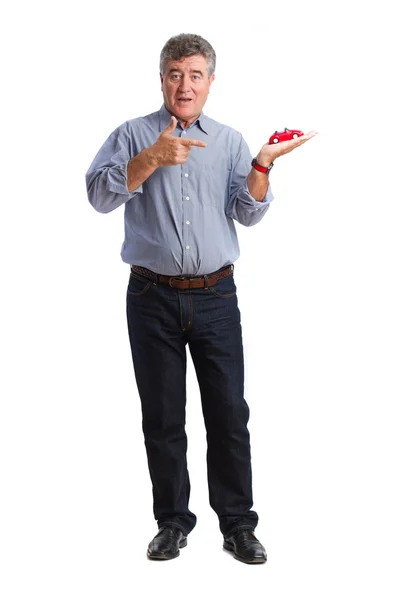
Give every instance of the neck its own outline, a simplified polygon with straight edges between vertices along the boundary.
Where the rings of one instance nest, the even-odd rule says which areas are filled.
[[[194,122],[193,120],[187,121],[179,120],[181,125],[184,128],[182,129],[186,129]]]
[[[184,120],[180,118],[175,114],[168,110],[166,106],[167,113],[168,111],[171,115],[175,116],[180,123],[183,129],[187,129],[190,125],[200,117],[200,115],[199,115],[195,118],[187,120]]]

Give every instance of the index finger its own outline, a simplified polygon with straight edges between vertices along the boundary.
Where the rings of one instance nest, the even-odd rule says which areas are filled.
[[[182,145],[191,146],[205,147],[208,145],[204,142],[199,140],[191,139],[181,139],[180,141]]]

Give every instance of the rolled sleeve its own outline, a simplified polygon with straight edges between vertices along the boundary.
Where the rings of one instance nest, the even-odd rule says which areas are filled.
[[[99,212],[107,213],[124,204],[143,191],[142,185],[129,193],[127,183],[127,166],[131,157],[129,136],[125,124],[111,133],[97,154],[86,174],[86,184],[89,203]]]
[[[109,170],[107,181],[107,190],[114,193],[119,194],[128,195],[129,199],[134,196],[138,193],[142,193],[143,189],[142,184],[136,189],[131,192],[128,191],[127,180],[127,168],[129,160],[119,165],[116,165]]]
[[[267,191],[265,198],[261,201],[256,201],[249,191],[248,183],[246,182],[240,193],[240,199],[241,203],[249,205],[248,206],[249,211],[252,206],[255,210],[259,210],[264,207],[270,204],[274,198],[271,190],[270,183],[269,183]]]

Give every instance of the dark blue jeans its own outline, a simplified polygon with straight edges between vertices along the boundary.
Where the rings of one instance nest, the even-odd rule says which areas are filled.
[[[127,292],[127,321],[136,380],[142,407],[142,423],[149,469],[152,482],[154,515],[159,526],[170,523],[175,524],[187,534],[195,527],[196,517],[189,509],[190,484],[186,458],[187,440],[185,429],[186,383],[186,344],[188,344],[199,384],[204,419],[207,435],[207,465],[210,505],[218,515],[221,532],[226,536],[239,528],[255,528],[258,521],[257,513],[252,510],[252,489],[250,443],[247,426],[249,411],[244,395],[244,365],[241,326],[234,279],[232,274],[209,288],[179,290],[148,279],[131,272]]]

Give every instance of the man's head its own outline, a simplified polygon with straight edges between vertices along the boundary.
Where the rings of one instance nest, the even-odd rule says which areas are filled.
[[[208,96],[210,86],[215,77],[216,54],[211,45],[203,38],[194,34],[181,34],[169,39],[161,51],[160,60],[160,77],[165,106],[169,112],[177,117],[186,127],[190,124],[199,116]]]

